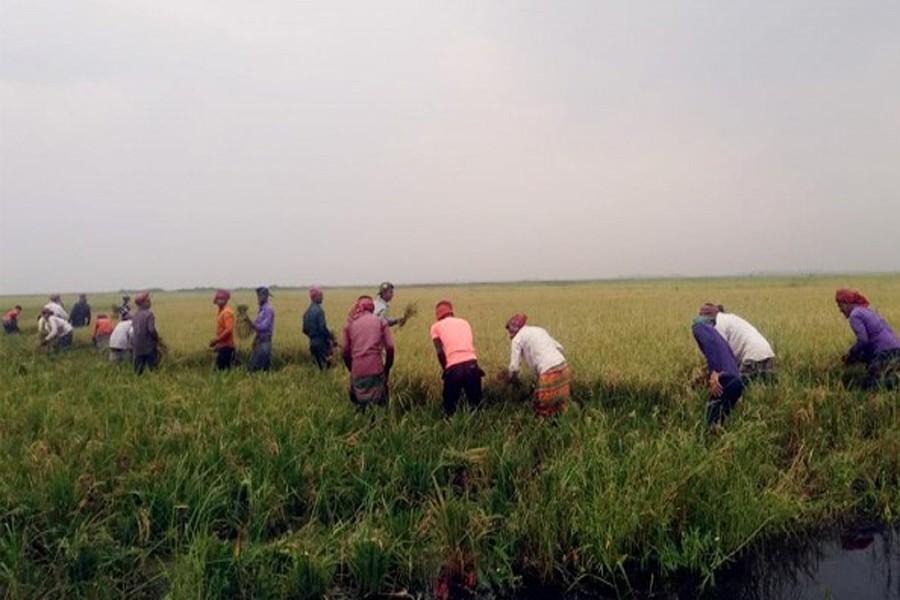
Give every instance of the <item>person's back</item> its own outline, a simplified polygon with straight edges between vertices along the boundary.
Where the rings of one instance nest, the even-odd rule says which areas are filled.
[[[151,310],[147,309],[139,309],[133,316],[131,322],[133,327],[132,340],[133,352],[135,356],[146,356],[156,354],[157,350],[158,335],[155,326],[155,318]]]
[[[740,377],[740,370],[733,352],[725,339],[711,324],[695,324],[691,329],[700,349],[707,361],[709,371]]]
[[[453,316],[449,316],[436,321],[431,328],[431,339],[440,339],[446,359],[445,369],[455,365],[470,361],[477,360],[472,330],[470,324],[464,319]]]
[[[70,316],[70,322],[75,328],[89,325],[91,320],[91,309],[86,299],[82,298],[73,305]]]
[[[858,351],[866,362],[870,361],[875,354],[900,349],[900,341],[892,329],[880,315],[869,307],[857,306],[850,312],[849,323],[857,338]]]
[[[344,330],[344,343],[351,356],[351,374],[353,378],[358,378],[382,373],[384,369],[383,352],[386,348],[393,348],[393,340],[387,322],[373,313],[367,312],[348,322]]]
[[[511,344],[512,363],[511,370],[517,370],[518,358],[523,358],[525,362],[534,373],[538,375],[565,362],[565,358],[561,352],[561,345],[541,327],[526,325],[521,327],[512,339]]]
[[[43,309],[51,310],[52,314],[68,322],[69,317],[68,313],[62,306],[62,305],[54,301],[51,301],[43,306]]]
[[[94,327],[92,333],[92,337],[105,336],[111,335],[115,327],[114,321],[105,315],[99,315],[94,323]]]
[[[743,363],[751,361],[756,362],[767,360],[775,356],[771,346],[762,334],[751,324],[737,315],[731,313],[719,312],[715,318],[715,328],[727,342],[738,362]]]
[[[110,349],[124,351],[129,350],[131,346],[133,327],[131,320],[124,320],[116,324],[110,336],[109,345]]]

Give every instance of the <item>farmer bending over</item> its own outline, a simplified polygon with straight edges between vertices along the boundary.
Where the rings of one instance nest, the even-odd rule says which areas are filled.
[[[710,391],[706,419],[707,426],[721,425],[734,407],[743,393],[744,387],[737,362],[725,339],[718,333],[710,317],[699,316],[694,319],[692,330],[695,339],[707,362],[708,383]]]
[[[845,365],[860,362],[867,364],[867,373],[862,385],[863,389],[874,389],[880,386],[890,389],[900,386],[900,341],[886,321],[876,312],[870,308],[867,299],[856,290],[838,289],[836,293],[836,302],[840,311],[847,318],[857,340],[843,358]]]
[[[535,412],[541,415],[551,415],[564,410],[570,395],[570,369],[565,358],[561,352],[563,348],[561,344],[549,335],[547,331],[540,327],[527,325],[527,315],[517,314],[510,317],[505,326],[511,341],[511,354],[507,377],[509,382],[515,384],[519,382],[519,372],[520,364],[523,360],[537,379],[534,391],[534,401],[533,405]]]
[[[447,300],[442,300],[436,306],[436,322],[431,326],[430,333],[442,371],[443,389],[443,411],[445,418],[451,416],[455,411],[462,392],[464,391],[469,404],[475,407],[480,405],[483,395],[481,379],[485,374],[479,367],[475,350],[471,326],[465,319],[455,317],[452,304]]]

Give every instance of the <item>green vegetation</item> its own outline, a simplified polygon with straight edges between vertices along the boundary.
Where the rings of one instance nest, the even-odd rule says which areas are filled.
[[[211,355],[203,350],[214,329],[215,309],[208,294],[156,294],[157,324],[171,351],[159,372],[138,378],[125,366],[111,365],[88,349],[88,331],[78,330],[75,349],[63,356],[37,352],[33,321],[41,299],[22,299],[24,336],[0,339],[0,573],[0,589],[11,598],[42,596],[306,597],[433,590],[440,581],[506,589],[531,579],[571,585],[606,583],[622,592],[652,576],[656,586],[687,572],[710,584],[721,567],[754,542],[864,515],[895,523],[900,515],[900,392],[861,393],[843,389],[839,359],[853,337],[831,296],[841,283],[861,287],[888,322],[900,327],[900,277],[875,276],[840,280],[820,278],[592,283],[588,284],[397,289],[396,305],[417,301],[423,312],[396,334],[398,352],[390,407],[367,415],[354,412],[346,396],[347,375],[342,367],[323,374],[314,369],[299,330],[306,295],[280,289],[276,298],[276,371],[268,374],[213,373]],[[703,425],[705,393],[690,386],[690,375],[701,362],[688,327],[697,307],[712,299],[750,320],[771,340],[781,359],[778,383],[750,388],[720,436],[709,435]],[[509,360],[504,322],[512,312],[524,312],[564,343],[574,371],[576,403],[556,422],[544,421],[490,376]],[[459,314],[472,322],[486,379],[486,408],[441,421],[439,372],[427,332],[433,304],[443,296],[453,300]],[[338,329],[358,290],[326,290],[325,305],[332,328]],[[116,300],[112,295],[91,297],[95,310]],[[241,292],[231,302],[253,305],[251,292]]]

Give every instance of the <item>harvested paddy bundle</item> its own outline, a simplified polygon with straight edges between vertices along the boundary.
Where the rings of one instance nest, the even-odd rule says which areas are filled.
[[[402,317],[399,322],[399,326],[402,327],[407,321],[418,313],[418,307],[417,303],[408,303],[404,308]]]
[[[242,304],[237,306],[237,321],[235,327],[238,337],[242,339],[245,339],[249,337],[253,334],[253,328],[250,322],[248,312],[248,305]]]

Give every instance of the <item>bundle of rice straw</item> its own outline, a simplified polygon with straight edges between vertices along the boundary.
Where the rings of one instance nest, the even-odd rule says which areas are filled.
[[[237,306],[237,314],[235,327],[238,337],[242,339],[246,339],[252,335],[254,331],[249,321],[248,310],[248,305],[242,304]]]
[[[411,318],[417,314],[418,310],[417,303],[408,303],[404,308],[402,317],[399,325],[401,327]]]

